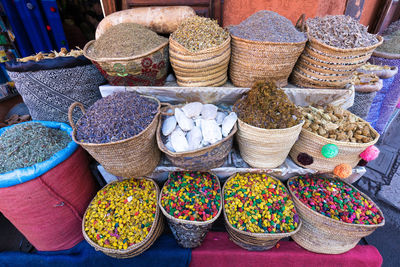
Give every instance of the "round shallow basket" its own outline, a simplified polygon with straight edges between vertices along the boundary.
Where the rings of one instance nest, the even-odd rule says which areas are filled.
[[[225,210],[225,201],[223,201],[224,204],[223,211],[225,222],[226,229],[232,241],[239,246],[247,250],[254,251],[260,251],[267,250],[275,246],[279,240],[290,236],[298,232],[302,225],[301,219],[297,227],[294,231],[287,233],[253,233],[240,230],[232,226],[228,220]],[[228,178],[225,184],[230,180],[236,176],[236,173]],[[223,198],[225,195],[225,185],[222,192]],[[280,181],[271,176],[274,180],[280,183]]]
[[[376,47],[382,44],[383,40],[382,36],[377,36],[378,40],[377,44],[368,47],[364,47],[347,49],[342,49],[327,45],[316,39],[309,36],[307,44],[294,69],[291,78],[292,82],[297,85],[303,87],[310,87],[314,88],[329,87],[342,88],[350,82],[353,72],[358,68],[366,63],[366,62],[371,56]]]
[[[390,68],[389,69],[371,70],[367,70],[360,68],[357,69],[357,72],[374,74],[378,76],[381,79],[387,79],[392,77],[398,73],[398,67],[396,66],[390,66]],[[372,56],[375,56],[380,53],[376,51],[373,52]]]
[[[225,84],[227,80],[227,71],[231,53],[231,39],[230,37],[218,46],[194,52],[190,51],[186,48],[170,37],[169,51],[171,64],[176,76],[178,85],[181,86],[204,87],[212,86],[216,87]]]
[[[288,155],[293,145],[296,141],[301,131],[304,121],[290,128],[278,129],[265,129],[249,125],[238,118],[238,126],[237,139],[241,156],[246,163],[253,167],[267,169],[275,168],[283,163]]]
[[[131,258],[139,255],[151,247],[152,245],[162,233],[164,229],[164,219],[157,204],[156,211],[154,221],[151,227],[150,231],[144,240],[136,244],[131,246],[126,249],[112,249],[99,246],[99,245],[91,240],[88,236],[85,231],[85,225],[86,211],[83,217],[82,224],[82,232],[85,239],[96,251],[100,251],[107,255],[111,257],[118,258]],[[160,196],[159,191],[160,191],[158,186],[153,180],[145,178],[139,178],[150,181],[154,184],[157,196],[157,201]],[[102,188],[105,188],[113,184],[118,183],[118,181],[114,181]]]
[[[156,135],[158,147],[166,156],[170,160],[174,166],[179,167],[183,169],[195,171],[207,171],[222,166],[226,160],[230,151],[232,147],[233,142],[233,138],[237,130],[236,123],[229,134],[221,140],[209,146],[194,150],[185,152],[173,152],[168,149],[164,144],[165,139],[161,132],[163,121],[163,116],[161,116]],[[169,109],[176,107],[181,107],[180,106],[170,106],[163,108],[161,114],[165,116],[173,115],[173,110],[172,113],[165,112]]]
[[[368,147],[375,144],[378,140],[380,136],[378,132],[371,127],[369,127],[371,132],[375,134],[375,139],[368,143],[357,143],[338,141],[323,137],[306,129],[302,129],[299,138],[290,151],[290,156],[295,162],[297,164],[306,168],[313,169],[320,172],[332,172],[336,166],[345,163],[349,164],[352,168],[356,167],[361,159],[359,155]],[[339,151],[336,157],[332,158],[325,158],[321,153],[322,147],[328,144],[333,144],[337,146]],[[299,162],[297,158],[300,153],[305,153],[313,157],[313,163],[309,165],[304,165]]]
[[[103,166],[106,171],[114,175],[126,178],[140,177],[151,173],[157,165],[160,159],[160,152],[157,145],[155,136],[160,113],[160,103],[156,98],[144,96],[158,102],[158,111],[153,120],[144,130],[137,135],[127,139],[119,141],[107,143],[83,143],[76,139],[76,126],[72,118],[72,113],[77,105],[85,114],[85,110],[81,103],[76,102],[71,105],[68,113],[70,124],[73,129],[72,137],[75,142],[80,145]]]
[[[95,40],[92,40],[85,45],[83,52],[85,57],[92,61],[92,63],[96,66],[111,85],[130,86],[160,86],[164,85],[167,76],[169,63],[168,46],[168,41],[167,41],[154,49],[143,54],[129,57],[119,58],[97,58],[94,54],[94,44]]]
[[[292,236],[292,237],[297,244],[306,249],[313,252],[327,254],[340,254],[348,251],[357,245],[360,239],[371,234],[379,227],[383,226],[385,223],[385,219],[379,224],[373,225],[353,224],[340,221],[327,217],[309,208],[298,199],[289,186],[289,190],[303,224],[300,230]],[[373,203],[373,201],[366,195],[360,192],[361,195]],[[379,207],[374,204],[378,209],[383,217],[383,214]],[[346,184],[358,191],[355,187],[347,183]],[[289,181],[296,178],[298,177],[291,177]]]
[[[185,248],[194,248],[200,246],[205,237],[212,225],[215,220],[220,216],[222,209],[223,202],[222,201],[222,195],[221,198],[220,209],[215,217],[208,221],[203,221],[201,222],[197,221],[193,221],[178,219],[170,215],[163,207],[161,202],[163,189],[167,183],[165,183],[158,200],[159,205],[160,209],[167,219],[170,228],[176,240],[179,245]],[[221,187],[219,179],[216,175],[211,172],[208,172],[214,176],[217,181],[220,189]]]
[[[240,87],[250,87],[258,80],[266,80],[273,79],[279,87],[287,85],[287,80],[297,60],[304,48],[306,41],[295,43],[284,43],[268,42],[254,41],[243,39],[232,35],[232,53],[229,72],[230,78],[235,86]]]

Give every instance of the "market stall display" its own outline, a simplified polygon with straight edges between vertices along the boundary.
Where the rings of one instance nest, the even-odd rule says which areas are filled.
[[[228,32],[219,26],[217,22],[208,18],[198,16],[194,16],[186,19],[178,26],[177,30],[172,33],[169,40],[170,44],[169,49],[171,64],[177,79],[178,86],[220,86],[226,83],[227,79],[227,74],[228,64],[230,59],[231,49],[230,43],[231,39]]]
[[[186,248],[194,248],[200,245],[213,223],[219,216],[222,210],[221,186],[218,179],[214,174],[207,172],[193,172],[186,171],[171,173],[161,192],[159,203],[161,210],[166,217],[171,230],[178,244]]]
[[[65,124],[56,122],[35,121],[26,122],[0,129],[0,142],[3,149],[1,156],[0,191],[1,195],[0,202],[0,210],[29,241],[36,249],[44,251],[57,251],[71,248],[83,239],[82,234],[79,230],[83,213],[95,191],[95,185],[89,167],[89,163],[84,150],[78,147],[71,139],[72,128]]]
[[[266,80],[274,79],[279,87],[287,85],[287,80],[298,58],[304,49],[307,39],[304,34],[298,31],[288,19],[274,12],[263,10],[256,13],[249,17],[238,25],[229,28],[232,39],[232,53],[230,65],[229,76],[235,86],[242,87],[251,87],[256,81],[261,79]]]
[[[130,179],[109,184],[99,191],[93,199],[86,210],[82,224],[82,229],[83,235],[88,243],[96,249],[112,257],[119,258],[129,258],[139,255],[149,248],[161,234],[163,230],[163,218],[160,213],[157,203],[159,191],[157,184],[153,181],[148,179]]]
[[[382,212],[372,200],[352,186],[340,180],[306,176],[289,178],[288,186],[303,224],[299,231],[292,236],[296,243],[308,250],[319,253],[330,254],[338,254],[346,252],[356,246],[361,238],[369,235],[376,229],[384,225],[385,221]]]
[[[124,93],[116,93],[105,98],[99,100],[85,112],[83,106],[79,103],[72,104],[69,110],[69,115],[70,123],[73,129],[72,137],[75,142],[80,145],[86,150],[109,172],[118,176],[127,178],[132,177],[139,177],[151,173],[154,169],[159,161],[160,155],[157,145],[155,135],[159,118],[160,110],[160,102],[155,98],[139,95],[133,92],[126,92]],[[72,115],[76,106],[80,108],[84,114],[76,123],[72,120]]]
[[[266,250],[272,248],[280,239],[290,236],[298,231],[301,227],[301,223],[298,216],[293,202],[285,186],[277,179],[265,174],[242,174],[238,173],[230,177],[226,182],[223,189],[224,203],[223,209],[225,218],[226,228],[233,242],[242,247],[248,250]]]

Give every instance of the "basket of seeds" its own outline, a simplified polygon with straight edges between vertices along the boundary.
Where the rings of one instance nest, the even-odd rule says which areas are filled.
[[[205,171],[222,166],[226,160],[231,149],[234,135],[237,130],[236,122],[237,118],[236,112],[230,112],[224,111],[212,104],[203,104],[199,102],[193,102],[185,105],[169,106],[162,109],[162,114],[157,131],[157,139],[158,147],[175,166],[188,170],[199,171]]]
[[[266,174],[250,173],[242,174],[238,173],[231,176],[226,182],[223,188],[224,204],[223,209],[226,228],[232,241],[243,248],[257,251],[270,249],[281,239],[292,235],[298,232],[301,227],[301,223],[295,207],[290,195],[284,185],[278,180]]]
[[[324,88],[328,87],[335,88],[343,88],[346,84],[351,83],[351,79],[354,71],[365,63],[371,56],[373,52],[383,41],[382,37],[371,34],[367,32],[367,28],[350,16],[340,15],[329,15],[322,18],[318,17],[306,20],[306,28],[308,37],[308,41],[304,50],[296,64],[291,77],[293,83],[301,87],[318,88]]]
[[[188,18],[179,25],[176,31],[171,34],[169,39],[170,43],[169,48],[170,58],[171,64],[176,76],[178,85],[183,86],[193,86],[197,87],[214,86],[220,86],[226,83],[227,79],[227,71],[230,58],[231,49],[230,44],[231,39],[228,32],[219,26],[217,21],[198,16],[193,16]]]
[[[274,12],[270,11],[262,10],[249,17],[238,25],[229,28],[232,38],[232,53],[229,72],[230,78],[235,86],[242,87],[251,87],[256,80],[275,79],[278,86],[283,86],[287,85],[287,80],[297,60],[304,48],[307,39],[303,33],[296,30],[290,20]]]
[[[303,224],[299,231],[292,236],[295,242],[307,250],[318,253],[329,254],[338,254],[346,252],[356,246],[360,239],[371,234],[378,228],[385,224],[385,220],[382,212],[376,204],[366,195],[361,192],[351,185],[339,179],[331,179],[314,176],[301,176],[288,179],[288,187]]]
[[[160,157],[160,152],[157,145],[155,136],[160,112],[160,102],[155,98],[146,96],[142,96],[134,92],[118,92],[101,99],[97,101],[86,111],[80,103],[76,102],[71,105],[69,109],[69,120],[73,130],[73,140],[80,145],[86,150],[111,174],[127,178],[130,177],[139,177],[151,173],[158,164]],[[78,106],[84,114],[75,124],[72,117],[74,110]]]
[[[176,240],[180,246],[187,248],[194,248],[199,246],[204,239],[212,224],[219,216],[222,210],[221,189],[219,180],[217,176],[209,172],[196,172],[185,171],[181,172],[173,172],[169,174],[169,177],[162,190],[159,200],[159,205],[161,210],[166,217],[170,228]]]
[[[250,91],[235,103],[233,110],[237,113],[238,119],[238,131],[236,135],[239,146],[240,153],[244,161],[253,167],[266,169],[274,168],[282,164],[288,155],[291,148],[297,139],[304,123],[302,115],[299,108],[288,99],[288,97],[283,90],[277,88],[275,84],[271,82],[265,82],[259,81],[254,84]]]
[[[304,116],[305,122],[301,131],[299,138],[290,151],[290,156],[295,162],[301,166],[313,169],[322,172],[333,172],[338,165],[345,164],[349,165],[350,169],[358,165],[361,159],[360,154],[375,144],[378,140],[380,135],[367,122],[348,111],[336,106],[329,105],[325,107],[305,107],[301,110]]]
[[[161,234],[164,228],[164,221],[157,203],[159,193],[159,189],[156,183],[152,180],[143,178],[144,179],[132,179],[112,182],[104,187],[98,192],[89,205],[84,215],[82,223],[82,231],[85,239],[95,250],[100,251],[109,256],[116,258],[129,258],[134,257],[142,253],[150,247]]]
[[[111,85],[134,86],[159,86],[164,85],[168,70],[169,61],[168,50],[168,39],[139,24],[131,23],[121,23],[107,29],[97,40],[93,40],[87,43],[84,48],[84,56],[91,60],[94,65],[96,66]]]

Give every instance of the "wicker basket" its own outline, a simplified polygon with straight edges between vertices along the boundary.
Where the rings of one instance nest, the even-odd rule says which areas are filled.
[[[286,43],[266,42],[246,40],[232,35],[232,54],[229,73],[230,78],[235,86],[240,87],[250,87],[258,80],[266,80],[273,79],[279,87],[287,85],[287,80],[297,60],[304,48],[306,41],[295,43]]]
[[[244,161],[253,167],[265,169],[269,169],[277,167],[283,163],[288,155],[290,150],[300,134],[304,120],[299,124],[289,128],[281,129],[265,129],[252,126],[238,119],[238,126],[237,139],[239,146],[240,153]]]
[[[83,113],[86,113],[81,103],[77,102],[74,103],[70,106],[68,115],[71,127],[73,128],[73,132],[72,137],[75,142],[80,145],[102,165],[106,171],[114,175],[126,178],[138,177],[150,174],[156,167],[160,159],[160,152],[157,146],[155,135],[159,118],[160,110],[160,102],[155,98],[145,96],[159,103],[158,104],[158,111],[152,122],[142,132],[137,135],[127,139],[119,141],[101,144],[91,143],[85,143],[79,142],[76,138],[76,126],[72,118],[72,114],[76,106],[80,107]]]
[[[144,240],[137,244],[131,246],[126,249],[113,249],[102,247],[97,244],[90,239],[87,235],[85,231],[85,225],[86,211],[83,217],[82,224],[82,232],[85,239],[96,251],[100,251],[109,256],[116,258],[131,258],[139,255],[148,249],[157,239],[162,233],[164,229],[164,219],[160,211],[159,207],[157,205],[154,221],[150,231]],[[152,182],[155,186],[157,197],[158,198],[160,197],[159,192],[159,187],[152,179],[142,178]],[[119,181],[115,181],[102,188],[104,188]]]
[[[338,254],[346,252],[356,246],[360,239],[371,234],[375,229],[384,225],[385,223],[385,218],[380,224],[374,225],[353,224],[335,220],[310,209],[297,198],[289,186],[289,190],[298,211],[303,224],[300,230],[295,234],[292,237],[297,244],[306,249],[313,252],[327,254]],[[361,192],[360,192],[362,196],[373,203],[373,201],[367,196]],[[349,184],[349,186],[358,191],[356,188]],[[296,178],[297,177],[289,178],[289,181]],[[383,215],[382,211],[377,207],[381,214]]]
[[[382,79],[378,79],[380,80],[377,82],[364,85],[355,85],[355,95],[354,102],[353,106],[348,109],[351,112],[361,118],[365,120],[366,119],[370,109],[372,103],[378,91],[382,89],[383,85]]]
[[[176,218],[167,213],[167,211],[163,208],[161,203],[162,193],[164,188],[167,183],[165,183],[158,200],[159,206],[162,212],[165,216],[167,218],[168,224],[176,240],[179,245],[185,248],[194,248],[200,246],[206,235],[211,227],[213,222],[220,216],[222,209],[223,202],[222,201],[222,196],[221,199],[220,208],[216,216],[212,219],[208,221],[190,221]],[[219,180],[217,176],[210,172],[209,173],[213,175],[219,184],[219,188],[221,188]]]
[[[298,228],[291,232],[287,233],[271,233],[273,234],[265,233],[252,233],[243,231],[236,228],[231,225],[228,220],[225,210],[225,203],[224,205],[223,212],[224,216],[226,229],[232,241],[239,246],[245,249],[252,251],[258,251],[267,250],[275,246],[278,241],[286,237],[288,237],[298,232],[302,224],[301,220],[299,220]],[[225,185],[228,181],[236,176],[235,174],[228,178],[228,179],[225,183]],[[223,198],[225,195],[225,186],[224,186],[222,194]],[[280,183],[280,181],[272,177],[276,181]]]
[[[220,86],[226,83],[227,79],[227,71],[230,58],[231,48],[230,44],[231,40],[230,37],[219,46],[199,51],[193,52],[190,51],[176,41],[171,37],[169,37],[170,42],[169,51],[171,64],[176,76],[178,85],[183,86],[205,87],[208,86]]]
[[[368,147],[375,144],[378,140],[380,136],[376,130],[371,127],[369,128],[375,135],[375,139],[368,143],[357,143],[338,141],[323,137],[306,129],[302,129],[299,138],[290,151],[290,156],[298,165],[321,172],[332,172],[336,166],[343,163],[347,163],[353,168],[358,164],[361,159],[359,155]],[[325,158],[321,153],[322,147],[328,144],[335,144],[339,150],[338,154],[333,158]],[[303,165],[297,160],[297,156],[301,153],[306,153],[313,157],[313,163],[309,165]]]
[[[167,76],[169,63],[168,46],[168,41],[150,51],[140,55],[122,58],[96,58],[94,54],[93,49],[95,40],[92,40],[85,45],[83,52],[85,57],[91,60],[94,65],[98,68],[104,77],[108,80],[111,85],[132,86],[160,86],[164,85]]]
[[[227,137],[225,137],[221,140],[213,144],[206,147],[186,152],[173,152],[168,149],[165,145],[163,139],[161,131],[162,127],[163,119],[161,116],[156,135],[158,147],[166,156],[170,160],[174,166],[179,167],[183,169],[195,171],[206,171],[222,166],[226,160],[229,153],[232,147],[233,141],[233,137],[237,130],[236,124]],[[177,106],[169,106],[162,109],[161,115],[173,115],[173,113],[167,113],[166,110]]]
[[[382,36],[377,36],[379,42],[377,44],[367,47],[347,49],[342,49],[327,45],[314,38],[308,36],[309,40],[292,73],[291,79],[294,84],[303,87],[320,88],[325,87],[342,88],[347,84],[351,82],[351,77],[354,71],[365,63],[371,56],[375,48],[382,44],[383,40]]]

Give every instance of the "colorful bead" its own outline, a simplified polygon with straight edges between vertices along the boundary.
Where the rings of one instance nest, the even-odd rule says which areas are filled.
[[[321,150],[321,154],[326,158],[333,158],[337,156],[339,151],[337,145],[333,144],[326,144],[328,145],[324,145]]]
[[[340,178],[344,178],[342,179],[349,177],[352,173],[352,167],[348,164],[344,163],[339,165],[334,168],[333,173],[339,177]]]
[[[360,156],[362,159],[368,162],[376,159],[379,155],[380,151],[376,146],[372,145],[373,146],[370,146],[361,153]]]

